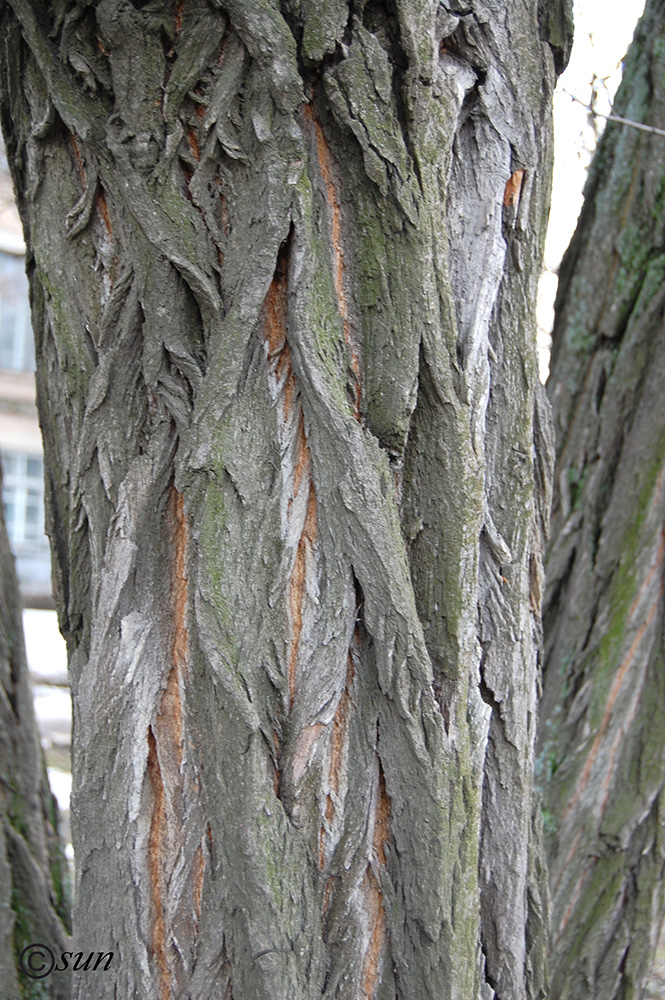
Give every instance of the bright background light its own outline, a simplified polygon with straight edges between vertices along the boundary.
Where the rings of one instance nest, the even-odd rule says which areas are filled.
[[[588,166],[598,138],[606,124],[603,118],[593,118],[585,108],[571,98],[570,94],[604,114],[609,113],[622,73],[622,61],[632,39],[636,23],[643,12],[645,0],[628,3],[623,0],[576,0],[574,5],[575,37],[569,65],[559,80],[554,97],[554,117],[555,151],[551,212],[545,250],[545,267],[541,280],[537,313],[539,332],[539,356],[541,379],[547,376],[558,268],[562,256],[573,234],[582,203],[582,193]]]

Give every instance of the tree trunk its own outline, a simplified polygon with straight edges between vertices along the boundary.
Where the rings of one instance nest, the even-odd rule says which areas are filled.
[[[69,917],[66,865],[58,835],[57,805],[49,787],[37,729],[25,654],[18,585],[2,512],[0,510],[0,980],[5,1000],[47,996],[52,1000],[69,1000],[71,988],[68,973],[54,973],[48,983],[48,992],[39,991],[43,984],[25,974],[31,952],[24,955],[23,968],[20,957],[30,945],[46,946],[56,959],[65,948],[67,939],[66,924]],[[32,968],[38,971],[50,963],[48,951],[38,950],[33,957]]]
[[[665,409],[662,404],[665,381],[665,255],[663,251],[665,146],[663,136],[609,123],[589,174],[584,206],[575,236],[561,267],[549,392],[553,404],[558,438],[551,545],[547,563],[548,593],[545,604],[546,658],[541,757],[546,788],[552,894],[552,997],[623,999],[639,996],[650,967],[664,906],[665,844],[663,825],[665,670],[663,642],[665,571]],[[614,114],[665,129],[665,5],[649,0],[629,54]]]
[[[49,527],[55,558],[61,626],[68,642],[74,706],[73,821],[77,867],[75,934],[77,951],[117,950],[122,959],[114,977],[75,977],[74,996],[258,1000],[543,997],[547,902],[532,778],[540,628],[541,542],[548,503],[549,424],[537,391],[534,303],[547,215],[551,160],[550,92],[570,38],[567,7],[532,1],[500,7],[415,0],[374,3],[212,0],[38,4],[12,0],[2,10],[2,118],[26,233],[38,359],[38,395],[46,452]]]

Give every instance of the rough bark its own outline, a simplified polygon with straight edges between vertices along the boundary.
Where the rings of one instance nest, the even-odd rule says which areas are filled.
[[[18,585],[3,516],[0,510],[0,980],[3,998],[10,1000],[47,997],[51,1000],[69,1000],[71,979],[67,973],[54,974],[48,985],[27,977],[20,968],[19,959],[24,949],[31,944],[46,945],[57,956],[66,948],[69,899],[67,868],[58,834],[57,804],[49,788],[35,717],[25,654]],[[36,958],[36,969],[43,960]]]
[[[665,142],[662,136],[609,123],[592,165],[577,231],[561,267],[549,392],[555,411],[557,450],[551,544],[547,564],[548,589],[544,614],[547,641],[541,758],[546,800],[552,892],[552,997],[637,998],[649,971],[664,907],[665,841],[663,833],[665,670],[663,643],[665,571],[665,408],[664,246]],[[665,129],[665,5],[649,0],[628,57],[614,113],[638,122]]]
[[[26,233],[38,359],[38,395],[46,452],[49,522],[74,697],[73,824],[77,862],[75,933],[77,950],[117,949],[123,959],[113,980],[96,978],[93,998],[171,997],[291,1000],[298,998],[522,998],[543,996],[547,903],[532,777],[538,664],[541,542],[547,508],[550,453],[547,410],[538,402],[533,309],[547,213],[551,159],[550,96],[569,41],[566,4],[405,1],[379,3],[204,0],[166,3],[10,1],[2,10],[2,118]],[[78,977],[74,996],[93,996],[90,978]]]

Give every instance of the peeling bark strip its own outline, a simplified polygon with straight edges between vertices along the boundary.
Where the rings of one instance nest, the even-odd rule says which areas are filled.
[[[374,996],[381,974],[380,960],[384,949],[386,929],[386,923],[383,896],[377,879],[372,870],[368,867],[363,886],[366,898],[367,916],[371,937],[365,954],[362,973],[362,997],[368,1000]]]
[[[242,0],[36,4],[10,0],[0,7],[0,113],[25,225],[38,356],[38,398],[45,435],[49,520],[61,622],[69,643],[75,718],[74,831],[77,865],[75,948],[85,953],[112,946],[124,957],[118,981],[95,982],[96,999],[235,1000],[543,1000],[547,910],[532,778],[540,627],[538,585],[549,485],[548,416],[537,400],[533,312],[551,167],[549,101],[567,47],[565,0],[530,0],[493,13],[479,0],[460,6],[427,1],[279,3]],[[91,1000],[78,976],[73,1000]]]
[[[297,382],[293,371],[288,335],[288,288],[289,240],[280,249],[275,276],[269,288],[264,307],[264,326],[271,372],[271,389],[274,400],[280,400],[283,416],[279,434],[283,457],[283,507],[286,499],[286,512],[282,522],[283,539],[293,544],[294,532],[297,539],[294,557],[288,583],[288,600],[290,631],[288,643],[288,707],[292,708],[296,696],[298,651],[303,625],[303,616],[307,599],[307,576],[312,574],[317,528],[316,499],[312,476],[311,460]],[[306,498],[303,518],[302,498]]]
[[[660,235],[663,223],[661,197],[652,179],[665,171],[665,149],[660,137],[612,125],[605,131],[592,165],[577,231],[561,267],[548,394],[553,402],[558,435],[551,547],[548,554],[545,614],[547,640],[540,744],[552,887],[552,998],[624,998],[641,996],[651,966],[664,906],[665,842],[662,824],[665,766],[662,747],[665,706],[663,629],[665,618],[665,420],[661,398],[665,375],[665,303]],[[664,56],[658,41],[665,29],[663,5],[648,1],[628,57],[613,112],[622,117],[662,127],[662,88],[651,85],[665,74]]]
[[[351,708],[351,691],[354,680],[353,659],[349,651],[345,684],[338,703],[333,720],[329,744],[329,757],[328,788],[325,799],[325,821],[320,828],[319,853],[319,868],[323,871],[326,861],[326,839],[331,833],[336,811],[341,809],[342,771],[345,756],[348,752],[348,731]],[[328,881],[325,888],[323,914],[325,923],[333,885]],[[357,630],[355,638],[357,642]]]
[[[289,704],[291,708],[296,695],[297,675],[296,669],[299,644],[303,626],[303,605],[306,598],[306,585],[307,563],[311,556],[317,532],[316,511],[316,501],[309,468],[307,472],[308,484],[308,498],[305,519],[297,550],[293,569],[289,584],[289,603],[291,622],[291,636],[289,650]],[[309,466],[309,457],[305,460]]]
[[[169,533],[170,571],[170,589],[173,634],[171,652],[171,666],[155,720],[148,728],[147,772],[153,798],[148,847],[152,917],[151,947],[154,961],[159,973],[159,995],[162,1000],[171,1000],[177,989],[174,983],[173,960],[174,929],[171,925],[168,903],[172,880],[177,865],[182,863],[183,844],[181,823],[184,817],[183,742],[183,718],[181,691],[187,676],[188,634],[187,620],[188,606],[188,583],[186,574],[187,534],[183,496],[171,486],[166,512],[166,521]],[[199,844],[193,862],[194,899],[193,907],[198,919],[200,913],[203,867],[203,857]]]
[[[304,107],[304,118],[314,130],[318,165],[324,186],[330,222],[330,231],[334,271],[334,282],[339,312],[343,322],[344,340],[349,349],[351,357],[351,365],[354,376],[354,400],[353,409],[355,418],[360,420],[361,378],[361,371],[357,345],[352,342],[348,303],[345,285],[345,269],[342,232],[341,201],[334,177],[335,170],[332,154],[321,125],[315,116],[312,102]]]
[[[152,911],[152,922],[151,947],[153,956],[159,975],[159,995],[162,1000],[168,1000],[172,994],[169,985],[169,969],[166,954],[166,939],[164,914],[168,881],[168,874],[165,870],[164,858],[167,838],[167,824],[164,789],[157,753],[155,737],[151,728],[148,730],[148,751],[147,770],[153,796],[153,801],[148,848]]]
[[[504,207],[508,207],[517,208],[519,204],[520,193],[524,176],[524,170],[516,170],[511,175],[507,183],[505,188],[503,201]]]
[[[386,792],[385,779],[381,765],[378,760],[378,786],[372,843],[374,857],[368,866],[364,881],[371,936],[364,960],[362,978],[362,996],[370,1000],[374,995],[382,973],[381,965],[385,958],[387,931],[384,898],[381,886],[381,870],[386,864],[386,847],[390,838],[389,822],[390,818],[390,801]]]

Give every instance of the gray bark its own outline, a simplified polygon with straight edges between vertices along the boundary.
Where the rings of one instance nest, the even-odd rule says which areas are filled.
[[[69,901],[67,868],[58,834],[57,804],[50,790],[37,729],[25,654],[18,585],[3,516],[0,509],[0,980],[4,1000],[47,997],[51,1000],[68,1000],[71,992],[70,977],[66,972],[54,973],[48,983],[32,980],[22,971],[19,962],[23,949],[32,944],[46,945],[56,957],[66,948]],[[48,956],[35,957],[35,968],[48,961]]]
[[[547,564],[548,588],[544,616],[547,639],[541,756],[548,822],[552,893],[552,998],[629,998],[641,996],[651,963],[664,908],[665,840],[663,833],[665,670],[663,642],[665,571],[665,407],[664,255],[663,251],[665,147],[663,136],[609,123],[592,164],[577,232],[561,267],[549,392],[555,411],[557,450],[551,544]],[[628,57],[614,111],[618,116],[663,129],[665,124],[664,4],[649,0]]]
[[[544,996],[547,896],[532,778],[540,632],[541,547],[549,496],[549,415],[537,392],[534,307],[551,179],[551,90],[570,41],[567,4],[401,1],[393,3],[121,2],[39,4],[13,0],[2,9],[2,117],[26,234],[38,360],[38,395],[46,452],[49,513],[61,622],[69,646],[74,715],[75,948],[118,951],[122,961],[113,979],[75,977],[75,997],[299,998],[523,998]]]

